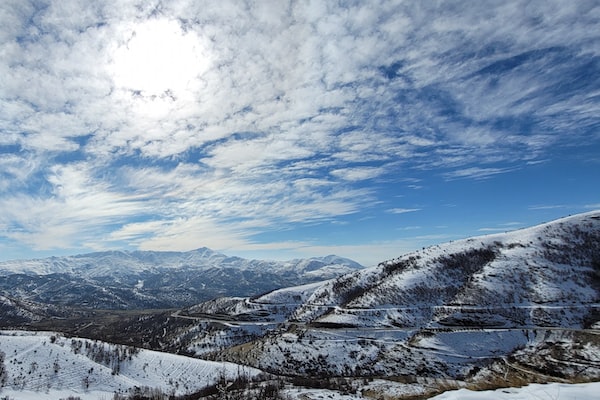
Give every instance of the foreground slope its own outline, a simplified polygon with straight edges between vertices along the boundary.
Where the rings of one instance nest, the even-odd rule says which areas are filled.
[[[432,398],[432,400],[511,400],[534,399],[550,399],[573,400],[592,400],[597,399],[600,388],[600,381],[594,383],[574,384],[560,384],[556,383],[543,385],[535,384],[519,388],[505,389],[490,391],[470,391],[465,389],[450,391]]]
[[[174,395],[182,395],[195,392],[202,388],[214,384],[222,375],[231,380],[242,374],[249,377],[257,375],[260,371],[231,364],[206,361],[180,356],[77,338],[66,338],[55,333],[12,331],[0,331],[0,394],[4,389],[16,392],[38,392],[39,396],[54,392],[80,396],[89,393],[93,394],[92,398],[112,398],[114,393],[129,395],[142,388],[158,389],[164,393]]]

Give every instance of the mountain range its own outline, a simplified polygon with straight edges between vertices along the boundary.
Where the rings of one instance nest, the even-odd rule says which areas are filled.
[[[95,309],[137,309],[182,307],[221,296],[249,296],[284,287],[330,279],[363,267],[354,261],[333,255],[322,257],[284,261],[249,260],[225,255],[205,248],[187,252],[119,251],[103,252],[72,256],[0,262],[0,307],[8,307],[9,302],[32,302],[45,304],[51,307],[62,306]]]
[[[342,398],[350,391],[379,399],[396,392],[393,398],[425,398],[452,388],[494,388],[553,381],[564,383],[600,381],[600,211],[594,211],[507,233],[468,238],[424,248],[367,268],[335,256],[281,263],[232,258],[204,249],[186,253],[105,253],[0,264],[1,278],[0,315],[4,319],[10,310],[30,310],[32,317],[23,315],[20,326],[15,311],[11,327],[60,331],[69,335],[241,365],[275,375],[289,384],[313,387],[325,384]],[[102,302],[79,293],[93,288],[97,296],[105,290],[112,295]],[[209,285],[208,277],[214,279],[207,299],[195,300],[198,289]],[[272,275],[276,283],[269,287],[252,285],[253,280],[263,281]],[[135,309],[153,304],[176,306],[167,310]],[[63,290],[57,291],[54,281],[66,276]],[[72,307],[80,301],[88,301],[86,309]],[[78,282],[79,291],[66,283]],[[114,310],[100,310],[107,304]],[[232,278],[240,281],[228,285]]]

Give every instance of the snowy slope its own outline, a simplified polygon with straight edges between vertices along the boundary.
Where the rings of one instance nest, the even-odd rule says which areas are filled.
[[[224,375],[230,380],[242,373],[250,377],[261,372],[251,368],[244,368],[234,364],[211,362],[191,358],[76,338],[67,338],[51,333],[38,333],[18,331],[0,331],[0,351],[3,359],[0,377],[0,382],[3,390],[38,392],[42,399],[44,393],[68,393],[79,396],[89,393],[99,399],[99,394],[104,394],[104,398],[111,398],[114,393],[128,394],[136,387],[158,388],[165,393],[179,395],[195,392],[202,388],[215,383],[220,376]]]
[[[596,309],[600,299],[600,212],[592,212],[563,219],[535,227],[509,233],[483,236],[430,247],[330,281],[318,288],[294,316],[298,321],[309,322],[317,321],[358,325],[365,323],[381,326],[433,326],[466,325],[507,327],[512,326],[545,326],[582,327],[591,323],[591,312]],[[371,312],[376,309],[378,315],[375,319]]]
[[[550,384],[534,384],[519,388],[511,388],[499,389],[492,391],[472,391],[464,389],[449,391],[437,396],[433,397],[432,400],[518,400],[541,399],[580,400],[593,400],[597,399],[600,392],[600,382],[577,384],[560,384],[556,383]]]
[[[0,326],[25,324],[36,321],[39,321],[45,318],[52,317],[62,318],[68,316],[72,317],[78,314],[49,304],[41,304],[22,299],[17,299],[0,295]]]

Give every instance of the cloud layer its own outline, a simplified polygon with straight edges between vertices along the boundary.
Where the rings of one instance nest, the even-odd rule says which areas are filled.
[[[109,247],[187,249],[205,245],[219,249],[262,247],[257,235],[303,224],[321,223],[363,213],[382,205],[394,215],[422,209],[420,204],[403,204],[390,187],[403,187],[423,174],[441,180],[488,179],[555,157],[557,149],[585,143],[598,147],[600,87],[600,8],[593,1],[429,2],[379,1],[353,3],[264,1],[254,4],[235,1],[209,2],[185,1],[37,1],[7,0],[0,7],[0,210],[0,237],[7,245],[17,243],[33,249],[99,249]]]

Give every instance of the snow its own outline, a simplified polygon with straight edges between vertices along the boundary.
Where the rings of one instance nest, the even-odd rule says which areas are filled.
[[[430,398],[430,400],[529,400],[533,399],[556,400],[596,400],[600,391],[600,381],[595,383],[573,384],[561,384],[557,383],[545,384],[533,384],[520,388],[505,388],[487,391],[474,391],[466,389],[452,390]],[[314,400],[321,399],[341,400],[364,399],[372,397],[358,394],[352,395],[344,395],[330,390],[320,389],[288,389],[283,392],[292,399]],[[404,385],[378,380],[362,390],[367,394],[370,387],[376,389],[378,393],[384,393],[391,398],[406,396],[423,395],[423,385]]]
[[[85,398],[112,398],[114,393],[126,393],[135,387],[160,388],[163,392],[179,395],[191,393],[214,383],[222,374],[230,379],[242,374],[250,377],[262,372],[256,369],[243,367],[236,364],[212,362],[177,355],[114,345],[85,339],[63,337],[53,333],[45,332],[0,331],[0,350],[4,355],[4,366],[7,372],[6,380],[1,395],[19,398],[25,398],[26,393],[36,393],[35,398],[58,398],[58,392]],[[121,354],[121,361],[116,360],[117,354]],[[97,357],[101,352],[104,357]]]
[[[366,398],[360,395],[344,394],[335,391],[323,389],[288,389],[283,391],[284,396],[292,400],[348,400],[363,399]]]
[[[284,261],[249,260],[238,257],[232,257],[204,248],[200,249],[186,252],[128,251],[112,251],[83,254],[70,256],[25,260],[12,260],[0,262],[0,275],[8,275],[12,273],[21,273],[33,275],[44,275],[60,273],[69,274],[75,274],[89,278],[108,276],[117,276],[151,271],[155,272],[167,270],[187,269],[202,271],[217,267],[223,269],[230,267],[241,270],[257,270],[268,269],[282,274],[291,271],[307,277],[313,278],[329,279],[363,267],[352,260],[335,256],[317,257]]]
[[[486,358],[506,354],[518,347],[527,345],[528,340],[524,331],[518,330],[496,330],[488,329],[481,331],[459,332],[440,332],[435,335],[423,337],[413,341],[413,346],[429,350],[436,353],[440,356],[445,355],[456,357],[471,358]]]
[[[557,383],[545,384],[533,384],[520,388],[508,388],[491,391],[484,391],[478,392],[465,389],[461,389],[447,392],[431,398],[437,400],[528,400],[532,399],[565,400],[595,400],[599,398],[600,388],[600,382],[576,384],[561,384]]]
[[[529,400],[533,399],[562,400],[596,400],[600,391],[600,382],[580,384],[534,384],[520,388],[505,388],[492,391],[473,391],[465,389],[453,390],[431,398],[429,400]],[[26,400],[53,400],[75,396],[79,397],[83,400],[107,400],[112,398],[112,393],[99,391],[77,392],[70,390],[49,390],[44,392],[27,390],[14,390],[5,388],[0,393],[3,398]],[[350,400],[371,398],[358,394],[341,394],[332,390],[320,389],[291,388],[281,391],[284,395],[293,400]],[[390,396],[413,395],[420,394],[421,390],[405,388],[410,385],[385,384],[386,395]],[[380,382],[376,387],[384,388]]]
[[[275,290],[265,294],[256,299],[255,302],[259,303],[280,304],[288,304],[299,305],[306,301],[315,290],[325,283],[321,281],[319,282],[311,283],[303,285]]]
[[[80,392],[66,389],[64,390],[57,390],[51,389],[44,392],[27,390],[22,390],[6,389],[7,388],[0,390],[0,395],[4,399],[33,400],[49,400],[66,399],[70,396],[78,397],[82,400],[109,400],[113,398],[113,394],[111,393],[100,391],[90,391],[82,393]]]

